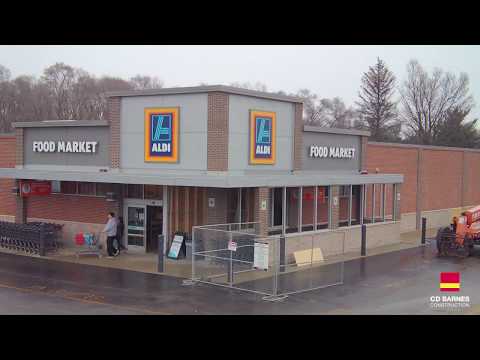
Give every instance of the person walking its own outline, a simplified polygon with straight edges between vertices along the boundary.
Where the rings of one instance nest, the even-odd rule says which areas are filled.
[[[107,223],[102,232],[106,233],[107,237],[107,251],[108,255],[107,258],[114,258],[112,257],[118,255],[118,250],[114,247],[113,243],[116,237],[117,229],[117,223],[115,218],[115,214],[111,211],[108,215],[108,219]]]
[[[121,250],[126,250],[122,243],[124,231],[124,222],[123,217],[119,217],[117,223],[117,231],[116,236],[118,247],[119,253],[120,251]]]

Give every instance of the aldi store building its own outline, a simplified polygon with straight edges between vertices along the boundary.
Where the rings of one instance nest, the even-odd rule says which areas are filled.
[[[302,119],[303,105],[299,98],[222,86],[201,86],[196,87],[108,93],[108,113],[105,121],[91,120],[26,122],[15,124],[15,135],[0,137],[0,220],[20,222],[34,221],[55,222],[64,225],[63,240],[66,246],[74,244],[74,234],[83,231],[98,233],[102,228],[109,210],[124,217],[126,226],[124,243],[130,248],[143,252],[158,252],[157,235],[164,234],[168,246],[177,230],[192,234],[192,227],[198,225],[255,222],[261,235],[280,234],[296,239],[288,253],[301,249],[306,238],[335,236],[337,227],[350,233],[345,250],[360,249],[361,224],[367,224],[369,234],[368,247],[374,247],[399,242],[401,226],[400,195],[403,174],[374,172],[366,173],[368,132],[304,126]],[[51,192],[40,194],[45,181],[51,186]]]

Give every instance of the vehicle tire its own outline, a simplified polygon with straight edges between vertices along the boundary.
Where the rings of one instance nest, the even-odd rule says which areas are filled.
[[[468,235],[466,235],[464,241],[465,250],[466,254],[467,257],[473,255],[474,249],[474,242],[472,237]]]
[[[448,240],[445,240],[444,235],[447,235],[451,233],[451,229],[447,227],[443,227],[438,230],[436,239],[438,255],[441,256],[447,256]]]

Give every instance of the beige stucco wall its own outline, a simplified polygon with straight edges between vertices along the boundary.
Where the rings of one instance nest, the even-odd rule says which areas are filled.
[[[0,215],[0,221],[7,222],[15,222],[15,216],[5,215]]]
[[[307,250],[313,248],[321,248],[323,256],[327,259],[332,256],[355,252],[360,253],[361,245],[361,226],[352,226],[354,227],[334,230],[326,230],[313,233],[306,233],[299,235],[291,235],[286,237],[286,249],[287,263],[294,263],[294,258],[293,253],[302,250]],[[394,244],[400,242],[400,232],[401,222],[387,222],[389,223],[367,224],[367,249],[377,248],[376,247]]]
[[[93,233],[93,234],[97,235],[103,230],[104,226],[103,224],[98,224],[82,223],[66,221],[46,219],[36,218],[28,218],[26,222],[40,222],[55,223],[59,224],[64,225],[62,233],[62,244],[66,247],[75,247],[74,237],[76,233],[83,232]],[[106,238],[103,233],[100,239],[100,243],[105,247],[106,242]]]

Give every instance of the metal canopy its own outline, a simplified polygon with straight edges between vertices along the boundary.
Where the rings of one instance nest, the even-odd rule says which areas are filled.
[[[0,178],[75,181],[133,184],[212,187],[221,188],[256,187],[306,186],[325,185],[354,185],[380,183],[403,183],[403,175],[397,174],[373,174],[363,175],[355,173],[336,173],[326,174],[318,172],[310,173],[303,172],[292,174],[247,174],[237,175],[204,173],[194,175],[153,173],[113,172],[74,171],[40,170],[9,168],[0,168]]]

